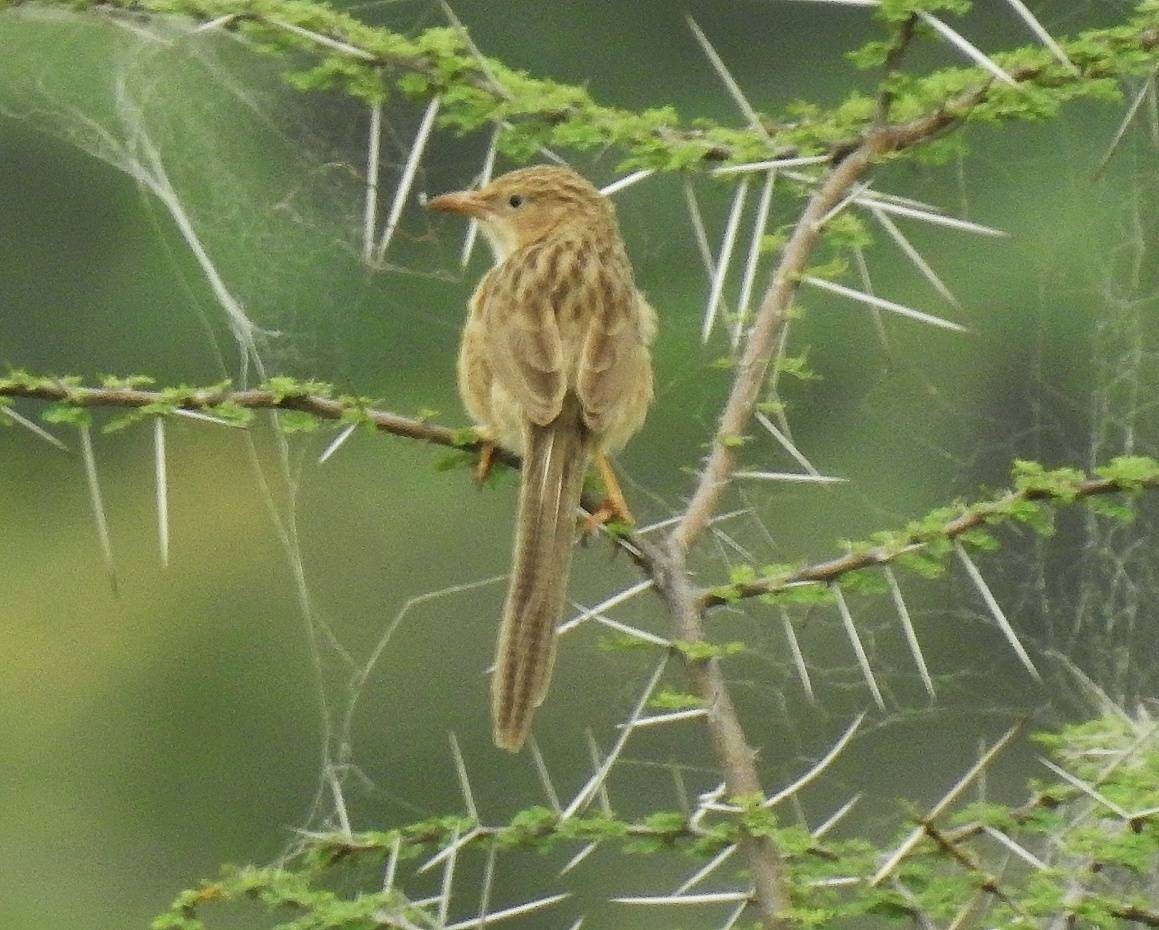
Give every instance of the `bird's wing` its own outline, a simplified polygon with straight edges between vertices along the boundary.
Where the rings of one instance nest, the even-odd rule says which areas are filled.
[[[551,284],[560,272],[558,249],[545,245],[521,251],[495,267],[487,276],[487,285],[480,296],[488,352],[494,377],[518,403],[531,421],[541,426],[550,423],[560,412],[567,385],[563,351],[559,329],[550,298]]]
[[[585,292],[581,297],[587,305],[587,324],[576,376],[576,386],[588,426],[598,432],[607,428],[610,415],[616,407],[638,393],[642,367],[647,365],[646,345],[649,337],[643,330],[640,306],[642,300],[635,288],[627,262],[612,258],[599,263],[597,272],[585,278]]]

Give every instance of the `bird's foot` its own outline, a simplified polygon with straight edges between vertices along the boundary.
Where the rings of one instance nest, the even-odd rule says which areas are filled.
[[[479,456],[474,469],[474,479],[477,486],[482,487],[487,480],[493,469],[497,453],[498,447],[496,443],[488,439],[484,439],[481,443],[479,449]]]
[[[628,506],[611,465],[604,453],[597,451],[593,457],[604,488],[604,498],[598,507],[584,521],[584,533],[589,534],[596,532],[599,527],[611,524],[634,526],[636,522]]]

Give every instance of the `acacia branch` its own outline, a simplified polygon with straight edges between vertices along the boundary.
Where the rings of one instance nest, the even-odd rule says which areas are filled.
[[[864,569],[888,565],[928,547],[931,539],[950,540],[1006,517],[1014,506],[1023,502],[1050,501],[1075,501],[1103,495],[1129,493],[1139,489],[1159,490],[1159,479],[1145,479],[1137,483],[1110,478],[1090,478],[1078,482],[1064,494],[1038,487],[1008,492],[990,502],[968,508],[960,515],[947,521],[936,531],[916,531],[896,544],[851,552],[841,556],[808,565],[783,575],[761,578],[701,593],[697,606],[705,610],[741,599],[784,593],[794,587],[807,583],[830,584],[846,575]]]
[[[457,429],[373,407],[363,400],[341,399],[310,391],[286,391],[261,388],[234,391],[226,387],[186,390],[146,390],[128,387],[101,387],[81,386],[60,380],[18,376],[10,379],[0,378],[0,398],[23,398],[63,404],[77,408],[142,409],[165,415],[176,410],[212,413],[233,410],[281,410],[307,413],[321,420],[367,423],[379,432],[474,454],[482,452],[487,445],[469,430]],[[608,536],[649,576],[658,551],[654,545],[636,534],[618,528]],[[515,470],[521,468],[521,457],[507,450],[496,447],[493,459]],[[580,503],[590,513],[594,513],[602,502],[586,493]]]

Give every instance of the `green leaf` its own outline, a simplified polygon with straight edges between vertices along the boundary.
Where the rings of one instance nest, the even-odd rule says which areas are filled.
[[[305,411],[285,410],[278,413],[278,421],[281,431],[286,434],[310,432],[316,431],[322,422],[315,416]]]
[[[733,641],[723,643],[695,642],[680,640],[674,640],[672,646],[690,661],[701,661],[734,655],[744,652],[747,647],[743,642]]]

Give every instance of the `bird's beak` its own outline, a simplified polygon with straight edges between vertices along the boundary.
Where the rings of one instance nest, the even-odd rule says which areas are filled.
[[[444,194],[436,197],[429,201],[427,205],[429,209],[458,214],[482,220],[489,212],[488,203],[475,192],[471,191],[463,191]]]

